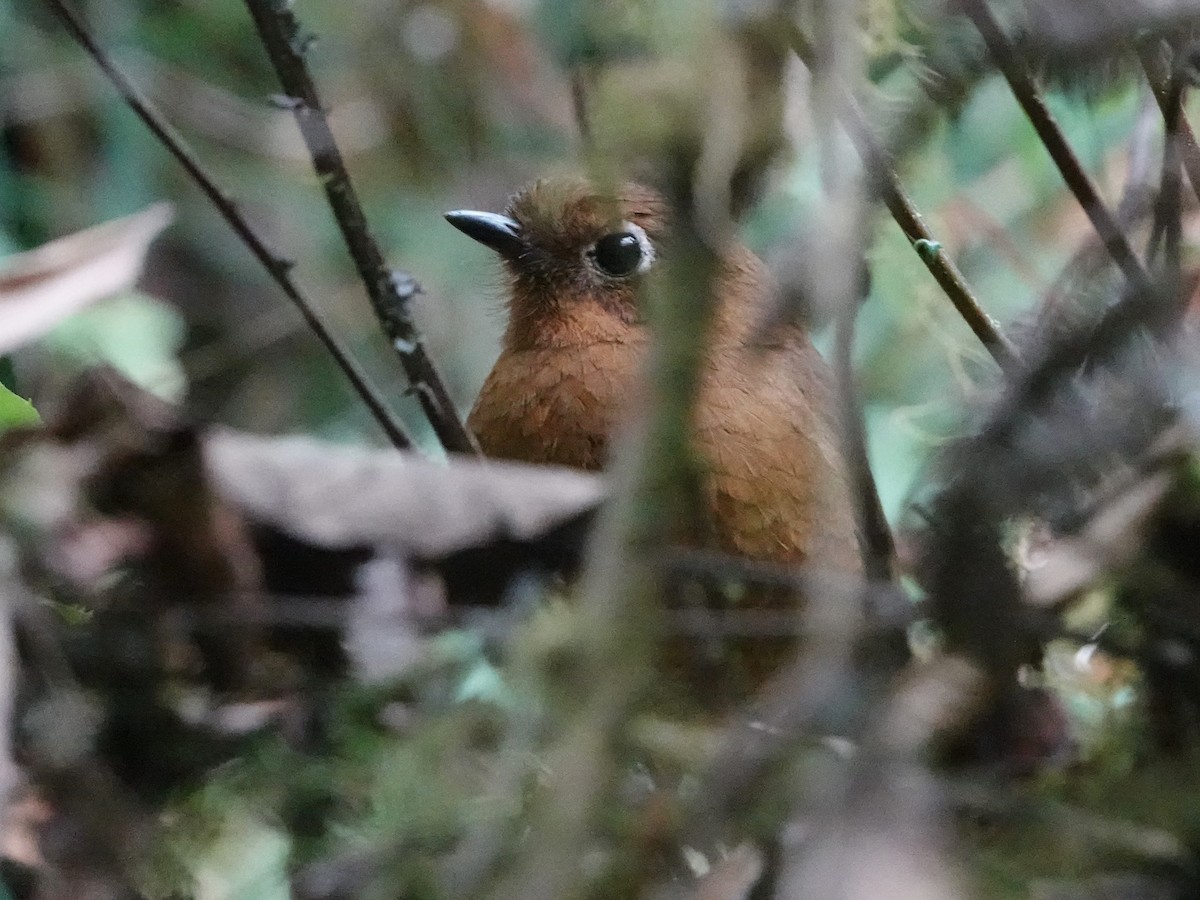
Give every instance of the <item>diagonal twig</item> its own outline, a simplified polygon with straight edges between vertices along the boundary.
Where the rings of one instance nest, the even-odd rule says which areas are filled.
[[[1178,286],[1180,275],[1180,258],[1182,233],[1181,136],[1184,84],[1178,73],[1173,73],[1166,88],[1167,96],[1162,106],[1164,123],[1161,175],[1158,196],[1156,200],[1148,260],[1154,264],[1161,249],[1162,265],[1170,284]]]
[[[1060,172],[1068,187],[1081,205],[1109,254],[1138,294],[1153,295],[1152,281],[1113,216],[1101,198],[1098,190],[1067,141],[1056,121],[985,0],[960,0],[960,7],[981,34],[988,51]]]
[[[921,215],[893,173],[889,173],[883,186],[882,199],[896,222],[915,247],[922,261],[968,325],[1001,367],[1007,369],[1019,362],[1017,350],[1010,340],[1002,333],[994,319],[984,310],[972,292],[963,275],[926,226]]]
[[[1179,49],[1176,43],[1170,46],[1172,65],[1164,71],[1153,51],[1146,47],[1139,48],[1139,56],[1162,115],[1164,126],[1161,177],[1155,208],[1147,259],[1152,264],[1157,261],[1161,250],[1161,266],[1168,284],[1176,291],[1181,290],[1182,192],[1182,172],[1186,170],[1195,190],[1200,184],[1193,167],[1200,168],[1200,161],[1194,136],[1184,115],[1184,101],[1187,83],[1179,63]]]
[[[880,197],[903,232],[913,245],[922,261],[975,335],[1003,368],[1009,368],[1019,360],[1016,349],[982,307],[954,262],[943,252],[901,184],[887,155],[851,96],[839,105],[843,125],[857,149]],[[803,63],[811,69],[816,55],[811,44],[799,27],[793,24],[789,27],[792,49]]]
[[[367,376],[333,334],[321,315],[290,278],[293,263],[277,255],[241,214],[235,201],[213,180],[181,137],[150,101],[100,46],[83,21],[63,0],[46,0],[48,7],[60,20],[69,34],[94,60],[128,105],[166,149],[183,167],[300,313],[305,322],[325,347],[394,446],[401,449],[412,447],[412,442],[397,418],[369,381]]]
[[[1195,134],[1182,110],[1176,109],[1172,97],[1172,80],[1169,74],[1165,71],[1151,48],[1139,47],[1137,51],[1141,64],[1164,119],[1177,115],[1179,120],[1175,123],[1179,145],[1178,150],[1182,158],[1184,169],[1195,193],[1200,199],[1200,151]]]
[[[282,102],[293,111],[331,208],[377,316],[400,361],[413,389],[441,444],[449,451],[479,454],[479,447],[462,421],[438,371],[425,349],[424,339],[411,314],[410,302],[421,289],[411,275],[389,267],[369,230],[366,218],[330,127],[305,59],[311,39],[304,34],[287,0],[246,0],[246,5],[286,95]]]
[[[933,235],[892,169],[884,160],[882,148],[875,142],[860,112],[847,112],[845,124],[852,135],[858,134],[857,142],[867,164],[885,173],[882,177],[881,196],[894,220],[913,245],[922,261],[972,331],[1002,368],[1009,369],[1020,360],[1014,345],[1000,330],[995,320],[983,309],[961,272]]]

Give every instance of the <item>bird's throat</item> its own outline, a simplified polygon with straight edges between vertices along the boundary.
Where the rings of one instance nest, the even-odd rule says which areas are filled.
[[[519,351],[542,349],[567,349],[585,347],[596,344],[627,343],[639,347],[646,342],[646,331],[639,321],[630,302],[597,292],[561,298],[531,296],[511,303],[509,321],[502,344],[506,350]]]

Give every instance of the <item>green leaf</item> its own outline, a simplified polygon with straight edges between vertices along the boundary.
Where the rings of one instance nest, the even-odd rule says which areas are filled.
[[[510,710],[514,704],[514,697],[499,670],[485,660],[481,660],[463,679],[456,693],[456,702],[463,703],[474,700],[495,705]]]
[[[39,415],[31,403],[0,384],[0,431],[16,427],[25,427],[39,424],[41,420]]]
[[[113,366],[134,383],[169,402],[179,402],[186,389],[186,378],[178,360],[178,352],[184,340],[184,324],[178,314],[164,303],[135,291],[108,299],[76,314],[56,327],[45,339],[45,344],[54,352],[88,366],[103,363]]]
[[[16,378],[11,356],[9,355],[0,356],[0,385],[12,390],[16,390]]]

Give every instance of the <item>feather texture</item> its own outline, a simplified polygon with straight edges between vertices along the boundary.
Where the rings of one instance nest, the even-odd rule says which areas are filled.
[[[646,188],[627,185],[614,200],[599,196],[585,181],[540,182],[514,198],[507,212],[519,226],[528,249],[506,260],[511,280],[510,316],[502,350],[478,397],[468,420],[487,456],[595,470],[606,465],[610,435],[636,403],[638,377],[646,355],[648,335],[640,316],[637,278],[608,278],[589,261],[589,249],[602,237],[634,222],[656,241],[669,225],[663,200]],[[861,564],[848,476],[839,445],[835,396],[829,369],[801,327],[785,324],[761,342],[752,339],[776,289],[760,261],[743,247],[728,251],[715,286],[719,300],[694,414],[694,439],[712,532],[721,549],[763,561],[812,564],[816,568],[859,571]]]

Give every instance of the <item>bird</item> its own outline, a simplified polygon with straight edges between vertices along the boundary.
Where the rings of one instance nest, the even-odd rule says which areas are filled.
[[[672,210],[662,194],[644,185],[628,182],[606,190],[579,176],[540,179],[513,195],[503,213],[461,209],[445,213],[449,224],[499,254],[507,275],[507,319],[499,353],[467,419],[486,457],[600,470],[606,465],[614,433],[631,411],[651,338],[644,314],[646,278],[659,261],[671,227]],[[860,573],[862,564],[850,474],[841,448],[837,396],[831,371],[802,326],[788,321],[764,331],[762,324],[776,306],[779,290],[762,261],[744,246],[733,241],[721,251],[714,286],[716,302],[692,418],[691,438],[712,548],[767,563],[806,564],[821,570]]]

